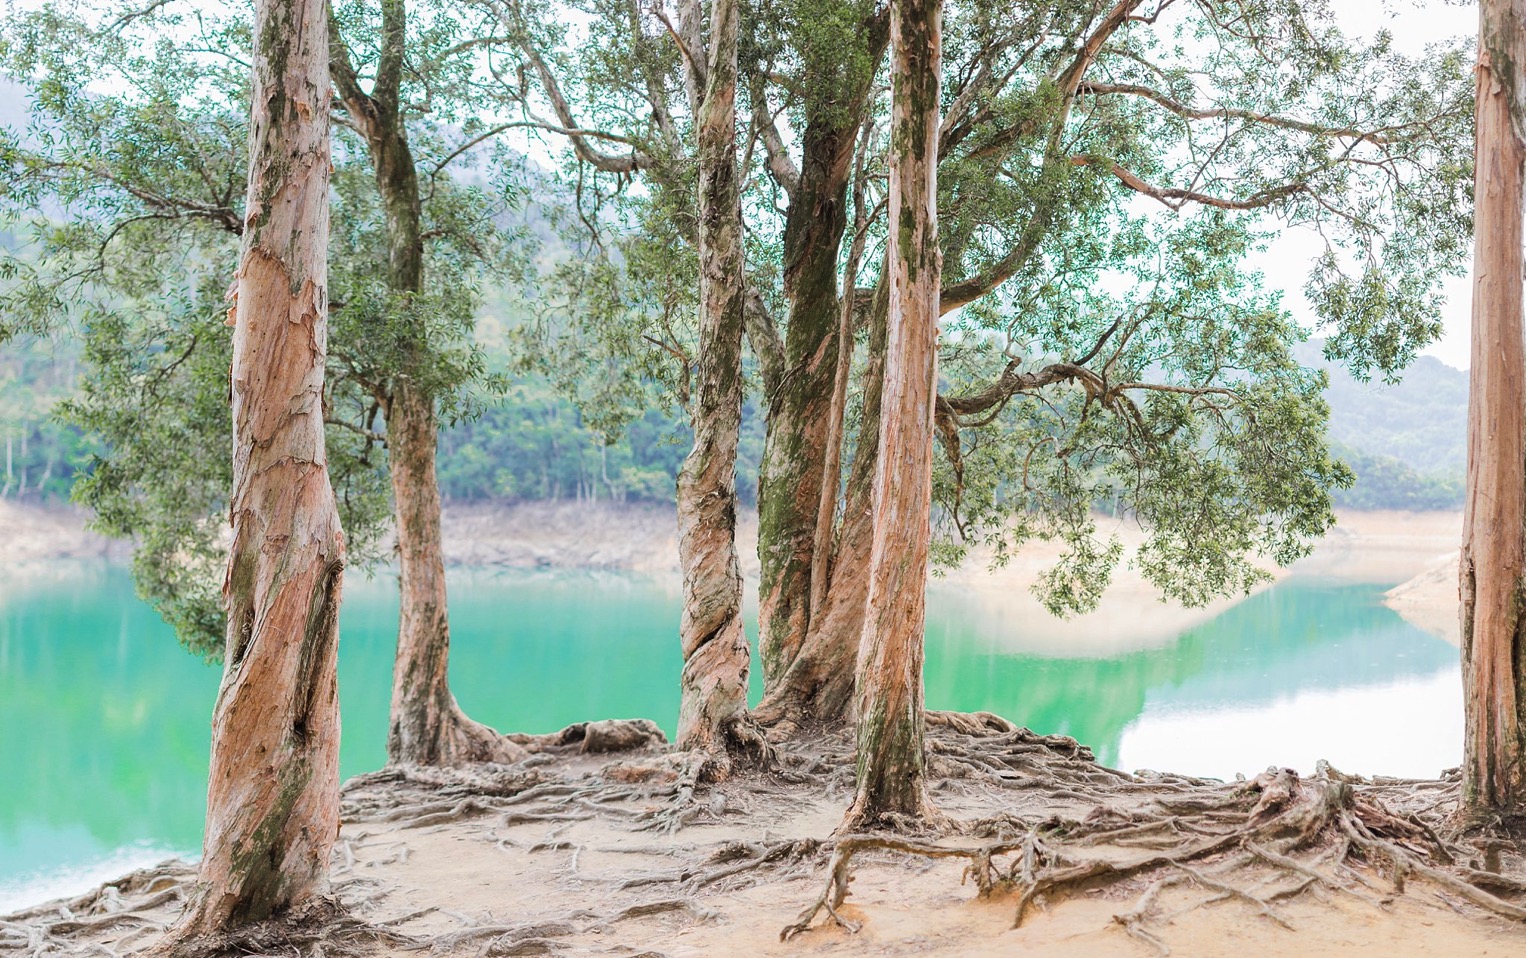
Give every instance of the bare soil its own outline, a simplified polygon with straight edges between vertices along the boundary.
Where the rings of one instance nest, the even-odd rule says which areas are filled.
[[[1092,956],[1465,956],[1526,954],[1526,862],[1515,840],[1458,836],[1448,829],[1456,782],[1356,778],[1328,768],[1306,780],[1276,769],[1248,782],[1226,783],[1168,775],[1140,778],[1098,766],[1073,739],[1036,736],[986,716],[957,716],[936,722],[931,749],[936,802],[952,823],[938,832],[899,838],[833,836],[852,792],[848,739],[830,735],[784,752],[778,771],[745,773],[720,786],[695,789],[685,757],[659,747],[610,756],[553,748],[514,766],[480,766],[458,773],[392,768],[349,782],[332,888],[345,916],[305,917],[295,938],[275,927],[230,948],[232,953],[395,954],[703,956],[729,955]],[[0,952],[129,955],[151,948],[176,913],[193,877],[187,866],[167,865],[74,899],[0,919]],[[834,872],[851,880],[834,914],[809,908],[832,899]]]

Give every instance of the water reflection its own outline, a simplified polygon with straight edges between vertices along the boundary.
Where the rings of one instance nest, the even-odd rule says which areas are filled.
[[[1104,761],[1214,774],[1259,768],[1271,761],[1303,763],[1299,734],[1315,749],[1342,714],[1356,710],[1371,720],[1341,725],[1356,758],[1383,758],[1396,735],[1385,710],[1424,716],[1438,735],[1407,739],[1401,753],[1432,772],[1454,762],[1461,707],[1442,700],[1456,685],[1456,649],[1411,627],[1380,603],[1378,588],[1288,581],[1240,604],[1163,647],[1082,659],[1024,652],[1022,623],[993,620],[947,592],[935,594],[929,621],[927,701],[932,708],[994,711],[1044,732],[1065,732],[1093,746]],[[0,768],[9,779],[0,790],[0,910],[60,891],[56,881],[69,868],[81,869],[79,888],[101,878],[91,870],[114,854],[123,862],[195,850],[200,841],[211,708],[219,672],[182,651],[156,616],[133,597],[126,571],[115,565],[70,563],[0,584]],[[466,712],[501,729],[545,731],[595,716],[647,716],[671,730],[677,709],[677,591],[629,576],[476,572],[452,574],[453,686]],[[344,775],[382,764],[396,608],[391,578],[354,576],[347,584],[340,655]],[[1360,770],[1407,771],[1374,762],[1352,761]],[[41,876],[56,882],[39,894]]]

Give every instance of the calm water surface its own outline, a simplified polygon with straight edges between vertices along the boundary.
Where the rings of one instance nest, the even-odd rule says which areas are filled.
[[[1043,732],[1067,733],[1092,746],[1104,762],[1228,777],[1278,763],[1309,770],[1320,757],[1355,771],[1431,775],[1459,760],[1461,708],[1456,649],[1409,625],[1381,603],[1381,586],[1332,586],[1294,579],[1258,595],[1159,647],[1080,659],[1024,652],[1023,626],[972,614],[949,592],[936,590],[930,603],[926,683],[929,708],[994,711]],[[125,569],[111,564],[60,563],[0,588],[0,912],[88,886],[134,866],[199,850],[210,735],[207,726],[220,672],[183,651],[157,615],[135,598]],[[645,579],[615,575],[477,571],[452,573],[453,689],[467,713],[502,730],[546,732],[589,717],[655,718],[671,735],[677,709],[677,591]],[[397,603],[391,577],[352,575],[346,585],[340,656],[344,776],[382,765]]]

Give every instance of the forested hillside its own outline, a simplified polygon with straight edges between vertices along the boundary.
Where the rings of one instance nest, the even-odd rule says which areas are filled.
[[[1341,367],[1324,361],[1320,353],[1322,342],[1306,343],[1297,354],[1301,363],[1325,370],[1330,380],[1325,394],[1330,407],[1330,437],[1359,479],[1354,487],[1336,492],[1336,503],[1357,509],[1440,509],[1461,507],[1466,460],[1467,374],[1430,356],[1420,356],[1396,383],[1357,380]]]
[[[546,382],[532,378],[516,382],[499,401],[442,430],[439,465],[442,492],[448,500],[476,502],[575,499],[672,502],[675,478],[690,438],[680,410],[649,409],[610,444],[573,403]],[[1339,505],[1360,509],[1447,509],[1460,507],[1464,466],[1467,374],[1426,355],[1419,358],[1398,383],[1361,382],[1320,359],[1318,342],[1305,346],[1300,360],[1325,369],[1329,376],[1330,433],[1342,457],[1358,477],[1355,487],[1335,493]],[[8,467],[0,482],[3,496],[66,500],[74,471],[89,468],[92,441],[53,415],[54,404],[72,394],[79,369],[77,351],[65,343],[34,343],[9,347],[0,359],[0,427]],[[745,407],[738,489],[743,502],[754,504],[763,425],[754,401]]]

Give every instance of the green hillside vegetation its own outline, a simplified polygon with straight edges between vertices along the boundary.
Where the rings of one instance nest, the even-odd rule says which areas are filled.
[[[574,403],[548,382],[533,376],[520,379],[502,398],[442,430],[439,464],[441,490],[448,501],[481,503],[573,499],[577,500],[664,503],[673,502],[675,478],[690,438],[681,410],[647,409],[609,442]],[[1309,344],[1302,359],[1329,374],[1330,434],[1340,456],[1358,476],[1353,488],[1334,491],[1335,503],[1343,508],[1425,510],[1461,507],[1468,375],[1431,357],[1420,357],[1398,383],[1361,382],[1318,357],[1318,344]],[[98,443],[53,413],[56,403],[74,394],[80,366],[72,345],[31,339],[10,344],[0,359],[0,453],[7,468],[0,475],[0,497],[62,501],[68,498],[75,472],[88,470]],[[764,426],[754,400],[746,408],[737,488],[744,503],[754,505]],[[499,336],[513,321],[486,324],[489,335]]]
[[[1397,382],[1360,381],[1339,366],[1323,360],[1321,341],[1304,344],[1297,352],[1300,362],[1325,371],[1330,381],[1325,394],[1330,408],[1329,432],[1332,442],[1358,478],[1353,488],[1333,492],[1336,505],[1357,509],[1444,509],[1461,508],[1466,464],[1466,436],[1468,374],[1429,356],[1418,357]]]

